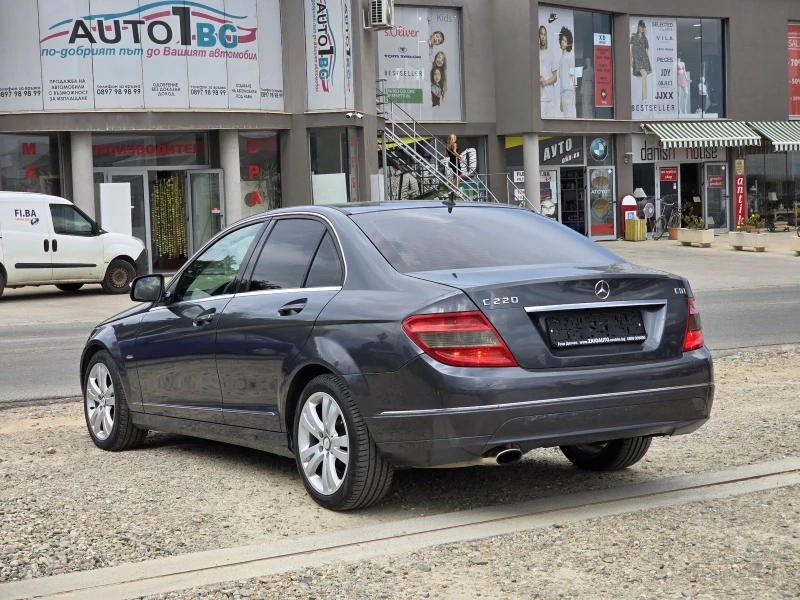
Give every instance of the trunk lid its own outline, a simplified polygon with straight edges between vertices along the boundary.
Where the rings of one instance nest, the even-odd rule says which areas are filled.
[[[686,328],[690,289],[685,279],[665,273],[624,263],[602,266],[580,267],[568,265],[553,265],[409,273],[414,277],[450,286],[462,290],[486,316],[497,330],[522,368],[533,369],[574,368],[668,359],[680,356]]]

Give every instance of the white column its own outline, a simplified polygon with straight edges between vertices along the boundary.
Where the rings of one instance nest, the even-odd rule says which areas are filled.
[[[239,142],[237,130],[221,130],[219,134],[220,146],[220,160],[223,171],[224,187],[224,224],[229,225],[241,219],[243,215],[242,207],[243,201],[241,191]]]
[[[93,170],[92,137],[90,132],[74,132],[70,133],[71,151],[73,203],[93,219],[97,220],[100,216],[95,214],[95,202],[94,193]]]
[[[541,211],[540,184],[539,141],[539,134],[523,134],[523,165],[525,173],[525,182],[526,196],[537,211]]]

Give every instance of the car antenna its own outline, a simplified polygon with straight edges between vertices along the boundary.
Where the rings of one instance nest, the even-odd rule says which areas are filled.
[[[451,192],[450,196],[443,201],[442,204],[448,208],[448,214],[452,213],[453,208],[457,205],[456,204],[453,198],[453,193]]]

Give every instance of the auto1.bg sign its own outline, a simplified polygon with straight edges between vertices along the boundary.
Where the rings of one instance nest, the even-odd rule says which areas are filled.
[[[306,39],[308,106],[308,110],[354,109],[353,68],[350,9],[349,0],[304,0],[305,10],[305,35]]]

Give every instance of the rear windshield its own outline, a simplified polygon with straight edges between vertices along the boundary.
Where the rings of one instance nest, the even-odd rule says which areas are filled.
[[[356,214],[351,217],[394,268],[403,273],[481,268],[545,265],[605,265],[622,262],[617,256],[555,221],[534,214],[528,211],[485,207],[456,206],[450,214],[446,208],[413,208]]]

